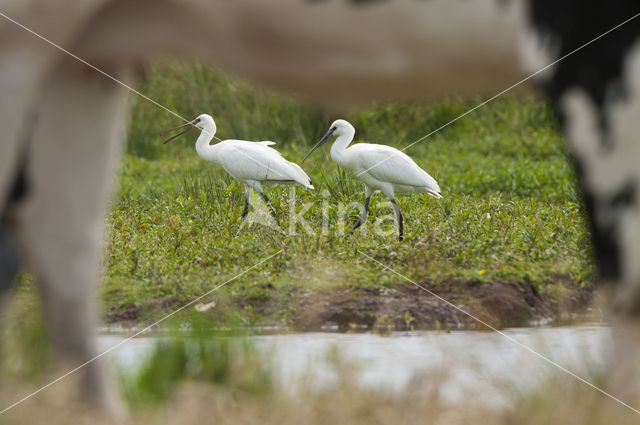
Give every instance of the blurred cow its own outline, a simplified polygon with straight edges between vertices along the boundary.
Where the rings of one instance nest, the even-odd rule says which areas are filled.
[[[93,335],[96,321],[94,299],[105,214],[115,162],[123,134],[127,90],[19,25],[23,25],[125,83],[133,81],[140,62],[170,54],[210,62],[232,74],[302,97],[326,108],[343,109],[383,100],[429,99],[458,94],[494,94],[522,78],[522,70],[532,73],[639,12],[632,1],[616,1],[603,5],[587,1],[515,0],[433,1],[259,0],[212,1],[198,0],[47,0],[0,0],[0,93],[0,213],[0,288],[8,286],[18,264],[17,252],[37,278],[52,339],[60,358],[81,362],[97,354]],[[593,230],[596,259],[603,280],[617,284],[619,317],[633,317],[640,309],[640,224],[639,197],[640,72],[639,21],[632,21],[540,74],[538,79],[555,105],[576,163]],[[117,404],[100,364],[96,361],[83,369],[87,392],[109,407]]]

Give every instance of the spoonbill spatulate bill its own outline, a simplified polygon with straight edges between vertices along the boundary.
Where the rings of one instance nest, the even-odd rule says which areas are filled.
[[[242,215],[242,221],[247,217],[249,206],[249,200],[252,190],[256,190],[271,209],[273,210],[270,200],[264,192],[263,185],[267,187],[278,184],[299,184],[307,188],[314,189],[310,179],[300,166],[287,160],[276,150],[270,147],[275,142],[269,141],[248,141],[231,139],[222,141],[216,144],[210,145],[217,128],[213,118],[207,114],[201,114],[192,121],[177,127],[161,132],[165,134],[186,127],[186,129],[162,142],[167,143],[179,136],[195,129],[202,130],[196,142],[196,152],[202,159],[218,164],[232,177],[245,185],[245,203]]]
[[[390,200],[395,211],[398,223],[399,241],[403,240],[403,217],[395,199],[395,193],[425,193],[437,199],[441,198],[440,188],[435,179],[422,169],[406,154],[390,146],[375,144],[359,143],[349,147],[355,135],[355,129],[349,122],[340,119],[333,122],[327,132],[305,157],[302,162],[308,158],[314,151],[333,136],[338,136],[330,149],[330,154],[334,162],[353,173],[364,183],[366,196],[363,212],[353,230],[361,226],[367,218],[370,197],[377,191],[384,193]]]

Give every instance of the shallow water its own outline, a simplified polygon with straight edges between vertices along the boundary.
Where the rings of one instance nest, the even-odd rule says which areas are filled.
[[[359,385],[386,393],[396,393],[409,389],[415,394],[431,385],[436,385],[438,396],[445,403],[455,403],[472,398],[495,409],[505,408],[553,374],[567,374],[556,367],[508,338],[523,344],[561,366],[590,381],[592,376],[604,371],[611,341],[610,328],[602,325],[582,325],[577,326],[546,328],[519,328],[503,330],[504,336],[494,332],[455,331],[449,333],[434,331],[398,332],[383,336],[375,334],[308,333],[258,336],[251,337],[266,360],[273,363],[277,385],[291,394],[295,394],[302,388],[318,391],[329,390],[345,379],[344,370],[336,365],[348,363],[350,372],[347,379],[355,380]],[[158,337],[146,336],[132,339],[107,355],[118,367],[134,369],[143,362],[152,349]],[[104,334],[99,339],[100,349],[108,349],[124,339],[126,335]],[[336,363],[333,353],[337,350],[340,361]]]

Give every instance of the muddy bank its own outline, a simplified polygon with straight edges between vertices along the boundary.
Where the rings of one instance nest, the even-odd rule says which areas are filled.
[[[344,288],[316,291],[300,288],[290,292],[289,314],[282,324],[299,331],[336,330],[342,331],[357,330],[458,329],[481,329],[487,328],[446,301],[452,303],[479,319],[497,328],[524,326],[537,322],[563,322],[600,315],[589,308],[594,295],[593,291],[580,288],[569,289],[562,297],[539,294],[530,284],[502,283],[481,283],[473,284],[452,282],[432,290],[439,298],[411,284],[400,284],[387,288],[368,287]],[[254,314],[270,317],[277,313],[273,309],[278,303],[263,300],[256,303],[240,301],[240,306],[246,308],[250,305]]]
[[[269,284],[262,286],[259,297],[249,295],[218,297],[217,305],[204,313],[223,318],[231,311],[239,312],[251,325],[270,326],[296,331],[313,331],[330,330],[334,331],[367,330],[382,331],[416,329],[487,329],[481,323],[446,302],[450,302],[472,315],[496,328],[515,327],[548,322],[563,323],[585,320],[602,320],[599,310],[591,308],[595,294],[592,287],[582,288],[578,285],[563,282],[563,294],[546,290],[546,286],[515,282],[465,282],[453,281],[432,287],[427,284],[422,285],[443,299],[437,297],[411,284],[399,284],[388,287],[344,287],[312,289],[302,287],[276,288]],[[145,321],[142,312],[152,310],[157,314],[167,313],[183,304],[173,297],[150,300],[107,313],[103,319],[108,323]]]

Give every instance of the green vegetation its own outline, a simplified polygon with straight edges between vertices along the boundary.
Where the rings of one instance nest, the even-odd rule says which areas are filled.
[[[6,379],[25,378],[31,380],[37,380],[49,365],[52,357],[52,352],[49,342],[46,328],[44,323],[40,300],[33,291],[29,290],[31,287],[28,276],[21,274],[18,279],[18,284],[22,290],[16,292],[14,303],[9,303],[0,298],[0,302],[2,309],[2,320],[0,320],[0,366],[0,380]]]
[[[468,401],[463,407],[442,405],[437,398],[438,377],[424,377],[425,391],[411,391],[389,398],[356,386],[345,368],[344,381],[335,391],[290,399],[277,393],[267,359],[258,357],[255,347],[240,338],[226,338],[221,329],[251,328],[267,323],[292,324],[290,318],[323,303],[347,310],[366,297],[358,289],[382,288],[381,293],[416,295],[401,287],[403,280],[367,259],[362,252],[489,320],[492,311],[478,300],[483,285],[495,284],[522,296],[563,300],[573,291],[588,291],[594,278],[589,239],[572,170],[548,105],[537,99],[504,96],[409,148],[406,152],[439,181],[444,194],[442,201],[419,195],[399,199],[405,218],[405,242],[397,242],[392,207],[380,196],[373,197],[369,221],[352,235],[347,229],[356,221],[364,196],[361,185],[329,160],[327,146],[304,164],[317,190],[295,189],[295,204],[291,203],[290,188],[274,188],[267,191],[279,216],[280,230],[256,224],[242,226],[239,219],[243,204],[242,188],[217,167],[200,160],[194,151],[195,133],[163,146],[158,132],[181,123],[175,116],[140,98],[132,97],[126,148],[107,225],[109,229],[101,297],[103,312],[108,321],[130,319],[146,323],[222,285],[213,294],[198,301],[205,314],[191,308],[171,318],[170,333],[161,335],[150,358],[134,374],[123,370],[119,379],[124,397],[134,409],[136,423],[157,423],[164,414],[183,423],[202,423],[202,418],[224,419],[227,423],[384,423],[398,411],[404,423],[483,421],[487,423],[611,423],[611,416],[593,417],[593,406],[607,406],[597,392],[580,387],[547,386],[501,415]],[[200,65],[152,68],[140,91],[188,119],[206,111],[215,117],[220,139],[274,140],[285,157],[298,163],[335,117],[298,102],[229,79],[221,73]],[[403,148],[478,104],[482,99],[449,99],[435,104],[381,104],[343,116],[357,127],[356,141],[379,142]],[[35,295],[24,276],[13,307],[15,319],[4,331],[0,375],[6,378],[39,375],[51,356]],[[362,310],[372,317],[371,328],[383,334],[401,322],[406,329],[423,327],[423,312],[402,306],[395,311],[375,311],[366,302]],[[505,293],[494,285],[483,289],[482,295],[504,305]],[[50,409],[45,401],[42,410],[76,419],[74,409]],[[0,399],[15,399],[15,386],[0,386]],[[15,410],[31,424],[39,409]],[[299,222],[291,229],[291,211],[302,215],[308,230]],[[347,232],[336,230],[346,207]],[[388,234],[375,233],[376,218],[388,216],[380,225]],[[556,404],[560,393],[570,401],[568,410]],[[300,294],[311,294],[309,304],[295,303]],[[434,316],[435,327],[448,331],[448,324]],[[519,309],[529,313],[529,305],[520,299]],[[347,330],[359,330],[358,323],[348,323]],[[613,414],[624,415],[615,404]],[[277,308],[263,309],[268,302]]]
[[[152,403],[164,402],[174,394],[182,382],[197,381],[243,391],[252,394],[265,394],[273,389],[271,373],[268,362],[263,359],[250,341],[235,334],[231,336],[211,329],[211,323],[202,317],[192,316],[189,321],[189,330],[177,326],[174,320],[170,334],[159,338],[148,360],[143,363],[140,369],[133,373],[126,369],[121,370],[120,381],[125,399],[133,406],[141,406]]]
[[[405,242],[397,242],[391,205],[378,194],[372,200],[369,222],[353,234],[336,232],[341,208],[355,201],[347,215],[348,228],[356,221],[364,195],[362,185],[331,162],[325,147],[303,164],[315,184],[315,192],[296,187],[293,206],[289,187],[268,189],[283,231],[260,225],[240,226],[244,190],[219,168],[198,158],[194,149],[194,132],[163,146],[158,132],[181,123],[176,117],[141,98],[132,98],[128,140],[108,226],[110,231],[102,292],[105,314],[112,319],[126,318],[131,309],[138,320],[151,319],[216,287],[276,252],[281,252],[216,291],[220,311],[242,299],[245,319],[251,321],[250,303],[279,298],[286,317],[288,293],[301,288],[317,291],[339,287],[387,287],[403,282],[398,276],[385,271],[358,252],[359,250],[432,289],[451,282],[501,282],[507,285],[529,284],[536,294],[561,297],[566,285],[589,286],[593,276],[589,239],[572,169],[564,152],[561,138],[547,104],[537,99],[506,97],[496,100],[405,151],[439,181],[445,199],[435,200],[425,196],[404,197],[399,202],[405,216]],[[321,113],[306,105],[227,78],[224,74],[198,64],[153,68],[140,91],[188,119],[204,112],[212,114],[218,126],[217,137],[277,141],[276,147],[287,159],[298,162],[337,116]],[[482,101],[453,99],[431,104],[381,104],[343,116],[357,127],[356,141],[382,142],[401,149]],[[301,214],[311,232],[290,221],[291,210]],[[376,217],[389,216],[379,225],[389,233],[382,236],[373,231]],[[323,214],[329,221],[323,233]],[[314,204],[305,212],[304,204]]]

